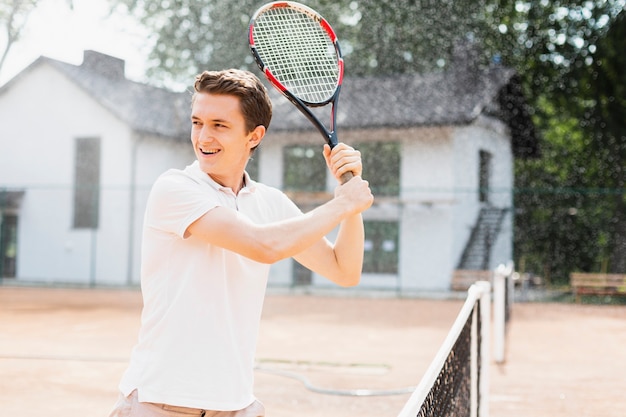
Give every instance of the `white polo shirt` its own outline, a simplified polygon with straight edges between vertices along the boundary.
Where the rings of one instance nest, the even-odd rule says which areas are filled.
[[[204,243],[192,236],[183,238],[188,226],[214,207],[221,206],[236,210],[256,223],[267,223],[298,215],[302,212],[281,191],[252,181],[246,173],[246,185],[236,196],[230,188],[222,187],[201,171],[196,162],[182,170],[168,170],[155,182],[148,200],[143,230],[141,283],[144,305],[138,342],[133,350],[129,366],[120,383],[120,389],[126,396],[137,388],[140,401],[211,410],[236,410],[244,408],[254,401],[253,386],[254,360],[261,313],[270,265],[259,263],[230,251]]]

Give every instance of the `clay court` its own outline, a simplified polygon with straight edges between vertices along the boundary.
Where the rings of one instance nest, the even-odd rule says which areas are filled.
[[[256,394],[265,403],[268,417],[395,417],[411,394],[363,396],[344,395],[358,389],[368,390],[371,395],[390,390],[403,390],[417,384],[443,341],[462,304],[462,300],[403,299],[381,296],[358,297],[336,292],[331,295],[293,295],[270,293],[266,300],[257,357]],[[117,384],[125,367],[137,333],[141,308],[140,292],[134,289],[53,289],[0,286],[0,417],[28,417],[43,416],[64,417],[107,416],[117,397]],[[490,415],[494,417],[626,416],[626,306],[602,306],[556,303],[516,303],[513,308],[507,343],[507,362],[502,365],[492,364],[490,374]],[[331,393],[319,393],[312,390],[318,388]]]

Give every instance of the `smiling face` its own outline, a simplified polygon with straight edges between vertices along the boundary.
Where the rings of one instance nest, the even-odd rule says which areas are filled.
[[[192,127],[191,134],[191,140],[196,157],[199,162],[201,170],[221,185],[231,188],[236,194],[242,187],[244,170],[253,149],[259,144],[265,133],[265,126],[257,126],[251,131],[247,131],[244,117],[241,111],[240,99],[235,95],[202,93],[197,93],[193,100],[191,116]]]

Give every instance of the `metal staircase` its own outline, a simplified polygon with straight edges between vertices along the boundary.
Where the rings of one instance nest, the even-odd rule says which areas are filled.
[[[489,206],[485,206],[481,210],[464,250],[457,269],[462,270],[488,270],[490,261],[491,249],[496,241],[502,225],[502,223],[508,209]]]

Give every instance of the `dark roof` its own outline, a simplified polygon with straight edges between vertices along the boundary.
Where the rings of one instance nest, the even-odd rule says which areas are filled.
[[[472,122],[481,114],[488,114],[500,118],[511,128],[515,156],[534,156],[537,151],[537,138],[518,79],[513,70],[500,66],[478,68],[458,68],[454,70],[423,75],[403,75],[391,77],[345,77],[338,105],[338,129],[383,128],[401,128],[417,126],[465,125]],[[171,138],[188,140],[190,127],[189,120],[191,94],[187,92],[175,92],[127,80],[124,75],[124,61],[95,51],[85,51],[83,64],[76,66],[41,56],[31,67],[47,62],[71,79],[106,108],[136,131]],[[270,88],[275,109],[270,130],[275,131],[306,130],[313,128],[309,121],[274,89]],[[330,109],[316,109],[322,121],[328,121]]]
[[[42,56],[27,68],[25,72],[45,63],[55,68],[70,79],[109,111],[137,132],[151,134],[168,138],[188,140],[190,128],[189,117],[191,93],[178,93],[125,79],[124,70],[124,61],[95,51],[85,51],[83,63],[78,66],[62,62]],[[10,88],[10,85],[4,85],[2,89]]]
[[[461,70],[435,73],[424,75],[415,74],[390,77],[375,77],[345,78],[339,98],[337,119],[338,129],[378,128],[382,127],[401,128],[418,126],[468,125],[482,114],[488,114],[504,121],[511,129],[514,153],[518,156],[532,156],[537,152],[535,132],[518,80],[513,70],[500,66],[493,66],[482,70],[466,71]],[[272,122],[271,130],[302,130],[311,128],[310,122],[294,108],[289,101],[272,91],[275,115]],[[325,124],[329,120],[330,108],[314,111]]]
[[[416,74],[377,78],[373,77],[345,78],[340,95],[338,109],[338,118],[341,128],[388,127],[399,127],[433,125],[456,125],[471,123],[497,95],[498,91],[509,79],[512,71],[501,68],[493,68],[488,74],[483,74],[472,84],[461,84],[455,76],[443,72],[434,74],[420,75]],[[287,118],[277,121],[278,128],[301,128],[307,124],[307,120],[302,118]],[[285,99],[276,103],[275,107],[278,114],[285,112],[284,108],[290,105]]]
[[[169,90],[127,80],[123,73],[123,60],[121,69],[115,65],[117,58],[90,51],[85,51],[84,63],[80,66],[75,66],[50,59],[51,64],[66,74],[81,87],[94,97],[97,101],[138,132],[154,134],[167,137],[179,138],[187,140],[189,133],[190,94],[173,92]]]

